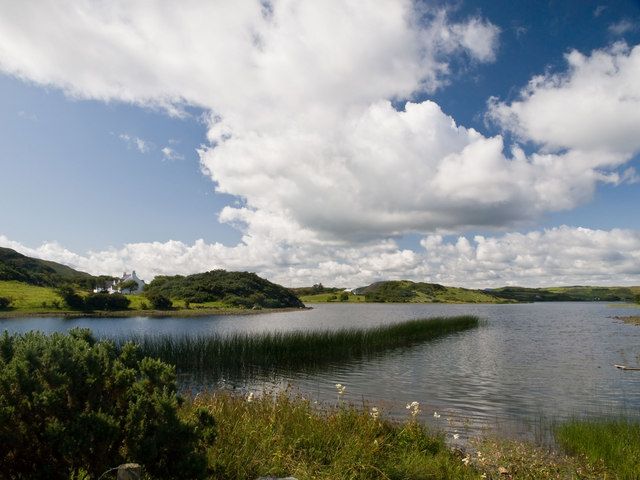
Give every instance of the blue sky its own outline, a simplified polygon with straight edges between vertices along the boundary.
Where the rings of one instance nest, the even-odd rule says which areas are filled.
[[[36,6],[7,5],[0,13],[7,37],[0,39],[0,163],[0,243],[33,255],[49,258],[99,274],[135,268],[148,277],[161,273],[189,273],[215,268],[252,270],[286,284],[326,283],[353,286],[388,277],[478,286],[584,283],[640,283],[639,144],[633,137],[634,75],[638,77],[635,46],[640,44],[640,2],[398,2],[362,4],[358,13],[339,0],[326,7],[288,1],[274,2],[269,12],[254,0],[224,7],[189,1],[179,20],[154,4],[130,7],[120,1],[102,9],[80,0],[69,10],[52,1]],[[598,125],[562,114],[593,103],[593,116],[615,107],[600,139]],[[609,80],[617,96],[597,98],[580,93]],[[537,75],[547,83],[524,96],[522,89]],[[604,73],[595,60],[601,57],[616,64],[615,72]],[[552,129],[583,132],[563,143]],[[567,55],[573,51],[586,61],[570,68]],[[514,146],[523,151],[525,166],[517,166]],[[560,95],[555,103],[546,100],[548,92]],[[552,155],[549,166],[539,158]],[[550,115],[539,123],[539,112]]]

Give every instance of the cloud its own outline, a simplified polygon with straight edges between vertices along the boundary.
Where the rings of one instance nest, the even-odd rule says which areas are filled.
[[[608,31],[614,35],[621,36],[627,33],[635,31],[639,28],[638,22],[634,22],[628,19],[621,19],[619,22],[613,23],[608,26]]]
[[[248,211],[225,215],[248,223],[269,217],[289,230],[307,230],[316,238],[366,239],[440,227],[458,229],[477,222],[458,216],[470,197],[459,198],[458,207],[443,207],[444,198],[428,191],[430,179],[446,155],[464,156],[464,147],[482,141],[476,133],[457,126],[431,102],[409,103],[404,113],[391,108],[391,101],[403,104],[414,96],[441,88],[449,82],[453,59],[473,64],[493,61],[498,47],[499,28],[479,16],[453,22],[446,11],[408,1],[378,0],[353,4],[341,1],[309,2],[282,0],[261,9],[258,1],[219,3],[187,1],[181,4],[179,12],[127,2],[45,2],[38,4],[10,4],[0,17],[0,69],[42,84],[58,86],[74,97],[121,101],[166,108],[174,113],[190,103],[208,110],[208,145],[201,150],[202,165],[222,192],[241,197]],[[513,212],[502,214],[504,197],[497,201],[481,201],[481,224],[501,224],[503,217],[513,218]],[[375,191],[397,173],[412,180],[411,186],[400,186],[399,178],[385,187],[389,202],[381,201]],[[377,135],[375,151],[363,143]],[[496,222],[490,222],[490,210],[497,205]],[[451,186],[433,185],[447,195]],[[470,189],[481,190],[479,181],[471,181]],[[176,156],[168,146],[164,156]],[[386,142],[386,125],[393,129]],[[373,207],[380,208],[379,215],[370,214]],[[249,235],[262,227],[247,228]],[[424,149],[436,147],[436,154]]]
[[[161,149],[161,151],[163,155],[163,159],[171,161],[182,160],[184,159],[184,156],[180,154],[173,149],[167,146],[166,146]]]
[[[343,131],[331,131],[331,139],[320,133],[309,135],[293,129],[279,134],[236,136],[202,153],[203,163],[218,185],[218,191],[243,196],[249,206],[224,208],[220,221],[244,225],[248,232],[255,235],[265,227],[257,224],[272,223],[269,235],[277,237],[288,230],[308,239],[362,241],[414,231],[433,232],[453,232],[480,227],[501,227],[534,219],[543,212],[571,208],[589,199],[597,181],[617,182],[620,176],[603,174],[594,168],[609,164],[618,165],[619,156],[569,152],[562,154],[535,154],[528,157],[519,148],[514,148],[509,157],[505,156],[502,136],[486,137],[474,130],[459,126],[433,102],[407,103],[404,111],[396,111],[388,101],[380,101],[362,112],[342,118]]]
[[[269,279],[290,286],[310,285],[319,282],[348,287],[362,286],[381,279],[408,279],[475,288],[494,287],[506,285],[537,286],[586,284],[617,285],[639,284],[640,279],[640,232],[618,229],[606,231],[563,226],[550,229],[525,233],[509,233],[491,237],[479,236],[469,238],[462,236],[448,240],[438,235],[427,236],[421,242],[423,250],[417,252],[399,248],[394,241],[383,241],[360,246],[309,244],[293,248],[283,243],[251,238],[236,246],[228,247],[217,243],[209,244],[200,239],[191,245],[176,241],[127,244],[121,248],[77,254],[54,242],[47,242],[36,248],[29,248],[0,234],[0,245],[15,249],[27,255],[61,262],[94,274],[119,274],[124,270],[134,269],[147,280],[158,274],[189,274],[216,268],[255,271]]]
[[[597,18],[598,17],[604,13],[604,12],[608,7],[604,5],[599,5],[594,9],[593,14],[593,16]]]
[[[152,143],[139,137],[131,135],[126,133],[121,133],[118,137],[126,143],[128,148],[133,148],[137,149],[141,153],[146,153],[150,151],[153,146]]]
[[[489,105],[489,116],[505,129],[514,132],[523,140],[533,142],[550,151],[569,149],[582,152],[602,152],[609,156],[602,165],[592,165],[592,167],[602,167],[627,161],[632,155],[640,150],[640,137],[637,132],[640,121],[640,83],[637,76],[640,71],[640,46],[630,48],[624,43],[616,43],[609,48],[595,51],[588,56],[574,50],[566,54],[567,72],[535,76],[520,93],[519,99],[510,103],[500,102],[493,98]]]
[[[640,49],[619,44],[587,56],[572,51],[565,74],[535,76],[516,103],[491,102],[491,116],[506,130],[543,147],[530,155],[517,145],[505,145],[502,135],[488,136],[460,125],[434,102],[416,100],[447,85],[460,61],[466,68],[494,60],[499,46],[499,28],[478,15],[454,22],[446,11],[410,1],[385,0],[301,2],[296,0],[223,2],[183,1],[178,9],[160,8],[159,3],[70,1],[8,2],[0,16],[0,71],[44,85],[52,85],[75,97],[159,107],[179,116],[189,104],[206,110],[207,143],[199,151],[203,171],[215,182],[217,191],[238,197],[241,205],[224,207],[218,219],[241,228],[244,240],[234,248],[200,242],[191,246],[176,242],[128,245],[123,249],[75,257],[78,265],[118,272],[129,263],[140,263],[151,276],[166,265],[180,273],[218,266],[255,269],[284,283],[301,284],[321,275],[324,281],[352,283],[411,270],[424,275],[433,275],[427,256],[399,249],[390,238],[410,232],[445,234],[479,227],[501,229],[526,224],[545,212],[571,208],[588,200],[599,182],[617,183],[634,177],[618,170],[638,147],[637,65]],[[467,240],[471,252],[479,247]]]

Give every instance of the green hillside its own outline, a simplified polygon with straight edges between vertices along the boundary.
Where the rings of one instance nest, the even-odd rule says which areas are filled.
[[[54,262],[28,257],[8,248],[0,248],[0,280],[11,281],[18,281],[32,285],[43,286],[59,286],[63,284],[72,284],[83,285],[89,288],[98,278],[86,273],[75,270],[70,267]]]
[[[268,281],[258,276],[254,273],[244,272],[228,272],[224,270],[214,270],[209,272],[184,276],[157,276],[145,289],[145,295],[159,294],[172,299],[187,301],[192,303],[221,302],[230,305],[250,308],[255,306],[270,308],[304,307],[303,303],[289,290],[281,286]]]
[[[514,300],[521,302],[567,301],[618,301],[631,302],[636,301],[640,295],[640,287],[636,286],[632,287],[608,287],[586,286],[570,286],[564,287],[527,288],[523,287],[504,287],[495,289],[487,290],[488,293],[500,298]]]
[[[342,300],[348,302],[397,303],[506,303],[510,300],[500,299],[486,292],[455,287],[447,287],[437,284],[403,280],[401,281],[391,281],[377,282],[365,287],[356,289]],[[325,293],[300,297],[304,302],[308,303],[332,301],[341,301],[340,294]]]

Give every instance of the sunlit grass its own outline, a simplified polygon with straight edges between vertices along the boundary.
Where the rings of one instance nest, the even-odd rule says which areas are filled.
[[[0,296],[10,298],[12,301],[11,308],[15,310],[21,310],[37,312],[52,310],[54,303],[63,304],[62,300],[52,288],[36,286],[16,281],[0,281]]]
[[[226,335],[191,336],[157,335],[129,338],[137,344],[144,355],[156,357],[173,364],[181,371],[244,371],[276,367],[307,366],[362,357],[398,347],[404,347],[452,333],[463,331],[478,326],[479,320],[474,316],[414,320],[367,329],[347,329],[320,331],[303,331],[252,333],[238,333]]]
[[[591,464],[603,463],[615,474],[617,479],[624,480],[640,480],[640,422],[623,419],[617,420],[577,420],[564,423],[556,428],[556,438],[558,442],[568,453],[585,456]]]
[[[447,448],[443,435],[429,430],[410,416],[405,423],[394,423],[372,414],[371,408],[356,407],[342,402],[338,405],[318,407],[310,400],[283,392],[276,395],[237,396],[226,393],[199,395],[192,403],[198,406],[206,406],[217,421],[218,436],[208,452],[214,479],[252,480],[264,476],[286,477],[292,476],[300,480],[347,479],[353,480],[368,479],[480,479],[478,471],[463,464],[460,457]],[[185,409],[189,409],[192,404],[186,404]]]

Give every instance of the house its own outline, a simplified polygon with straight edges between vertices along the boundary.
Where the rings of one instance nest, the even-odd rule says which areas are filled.
[[[134,282],[138,286],[124,289],[120,288],[120,293],[128,294],[135,293],[140,293],[143,291],[145,284],[144,280],[137,277],[135,270],[133,270],[130,275],[124,272],[122,277],[118,283],[118,285],[122,285],[126,282],[130,282],[130,281]]]
[[[145,284],[144,280],[140,279],[136,274],[135,270],[130,273],[124,272],[121,278],[115,280],[93,289],[94,293],[100,292],[129,294],[140,293],[143,291]],[[122,287],[126,284],[126,288]]]

